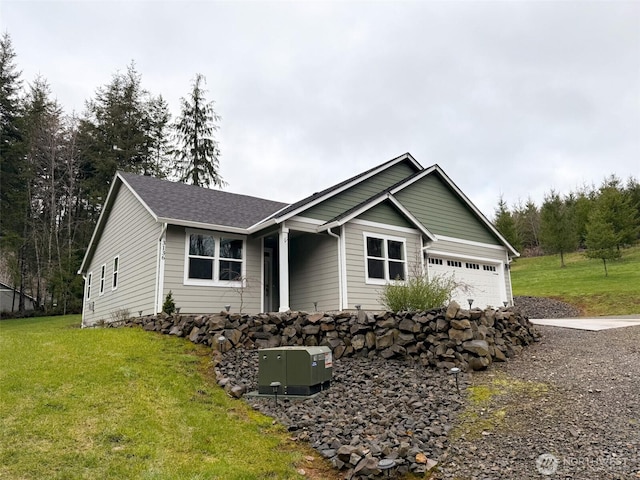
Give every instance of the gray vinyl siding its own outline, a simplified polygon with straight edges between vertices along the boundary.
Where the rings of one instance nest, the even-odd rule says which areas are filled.
[[[294,310],[313,311],[315,301],[319,311],[339,310],[339,279],[338,256],[338,239],[325,234],[304,234],[299,236],[291,237],[289,253],[290,287],[290,308]]]
[[[208,314],[222,311],[227,304],[231,305],[231,311],[238,312],[240,308],[241,298],[239,289],[226,286],[216,286],[184,285],[185,249],[186,234],[184,227],[169,226],[166,235],[166,249],[164,271],[163,300],[171,290],[176,307],[181,307],[181,313],[194,314]],[[245,238],[246,285],[242,295],[242,312],[251,314],[260,313],[262,293],[262,246],[261,239]],[[210,232],[217,236],[226,236],[220,232]]]
[[[492,244],[501,244],[498,240],[453,191],[451,191],[437,175],[428,175],[398,192],[395,196],[400,202],[407,209],[428,229],[434,234],[448,236],[473,241]]]
[[[406,242],[407,268],[409,277],[416,271],[421,271],[421,238],[419,233],[399,232],[392,227],[386,228],[350,223],[346,223],[345,228],[345,240],[347,287],[348,298],[347,303],[349,308],[354,308],[355,304],[360,304],[363,309],[374,311],[383,310],[379,300],[383,285],[366,284],[365,254],[364,232],[404,238]]]
[[[395,184],[415,173],[414,169],[407,162],[402,162],[393,166],[330,198],[321,203],[310,208],[304,212],[304,216],[326,221],[330,220],[366,200]]]
[[[155,313],[154,305],[155,293],[157,250],[156,241],[161,229],[159,225],[126,186],[121,186],[109,214],[91,261],[87,269],[87,273],[92,272],[91,298],[87,300],[85,285],[83,320],[84,326],[90,326],[100,321],[110,322],[115,319],[119,311],[128,310],[130,315],[138,315],[139,310],[146,314]],[[112,290],[113,261],[115,256],[119,256],[118,285],[116,290]],[[100,272],[102,264],[106,265],[104,294],[100,296]],[[94,306],[93,313],[90,308],[92,302]]]
[[[406,218],[397,211],[397,209],[388,202],[383,202],[373,207],[357,217],[359,219],[385,224],[409,228],[415,228]]]

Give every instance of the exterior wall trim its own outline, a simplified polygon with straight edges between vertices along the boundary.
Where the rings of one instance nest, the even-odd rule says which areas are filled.
[[[415,234],[419,234],[421,230],[405,227],[395,226],[367,220],[354,219],[349,222],[350,223],[365,226],[388,229],[396,231],[400,233]]]
[[[485,243],[468,240],[452,237],[440,235],[436,235],[436,240],[440,240],[467,245],[483,247],[484,248],[489,248],[499,250],[506,250],[504,246],[500,245],[487,244]],[[430,248],[428,246],[423,248]]]

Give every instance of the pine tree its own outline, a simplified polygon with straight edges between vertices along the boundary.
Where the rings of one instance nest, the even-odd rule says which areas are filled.
[[[565,267],[564,258],[564,254],[575,250],[578,244],[578,237],[576,231],[572,210],[560,197],[556,192],[552,190],[549,195],[545,197],[541,210],[541,231],[540,236],[541,244],[544,250],[549,253],[560,253],[561,267]]]
[[[202,74],[197,74],[192,85],[192,90],[188,99],[181,98],[181,112],[174,126],[176,133],[177,147],[174,153],[176,164],[176,173],[180,181],[190,183],[197,186],[204,186],[208,187],[212,184],[221,188],[226,185],[219,172],[219,160],[220,154],[219,145],[213,134],[219,129],[217,123],[222,118],[214,111],[214,101],[207,102],[205,97],[206,91],[202,86],[206,81]]]
[[[505,239],[517,250],[521,248],[522,246],[516,227],[515,221],[506,203],[501,195],[499,198],[498,206],[495,212],[495,226]]]
[[[587,257],[597,259],[602,259],[606,276],[608,276],[607,264],[607,260],[612,260],[620,257],[621,255],[617,247],[619,239],[614,230],[612,223],[607,220],[606,206],[601,203],[591,213],[586,229],[586,243],[587,249],[586,253]]]

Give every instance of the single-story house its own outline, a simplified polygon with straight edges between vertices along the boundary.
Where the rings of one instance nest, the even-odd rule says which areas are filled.
[[[110,322],[125,313],[132,315],[159,313],[169,291],[182,314],[215,313],[230,305],[231,310],[252,313],[293,310],[326,311],[353,309],[357,305],[366,310],[381,310],[380,291],[387,282],[404,281],[414,274],[453,275],[460,286],[453,296],[463,306],[473,297],[475,306],[499,306],[512,300],[509,263],[518,253],[474,205],[437,164],[424,169],[408,152],[292,204],[288,204],[122,172],[116,174],[80,269],[85,280],[83,325],[89,326],[101,321]]]
[[[19,308],[20,292],[7,284],[0,282],[0,313],[17,312]],[[24,294],[24,299],[25,311],[32,311],[36,309],[37,305],[37,300],[28,295]]]

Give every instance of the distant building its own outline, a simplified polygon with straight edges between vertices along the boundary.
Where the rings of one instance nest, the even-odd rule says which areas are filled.
[[[13,312],[17,312],[19,307],[20,297],[20,292],[9,286],[3,283],[0,283],[0,313]],[[37,303],[35,299],[30,296],[25,294],[25,311],[31,311],[35,310]]]

